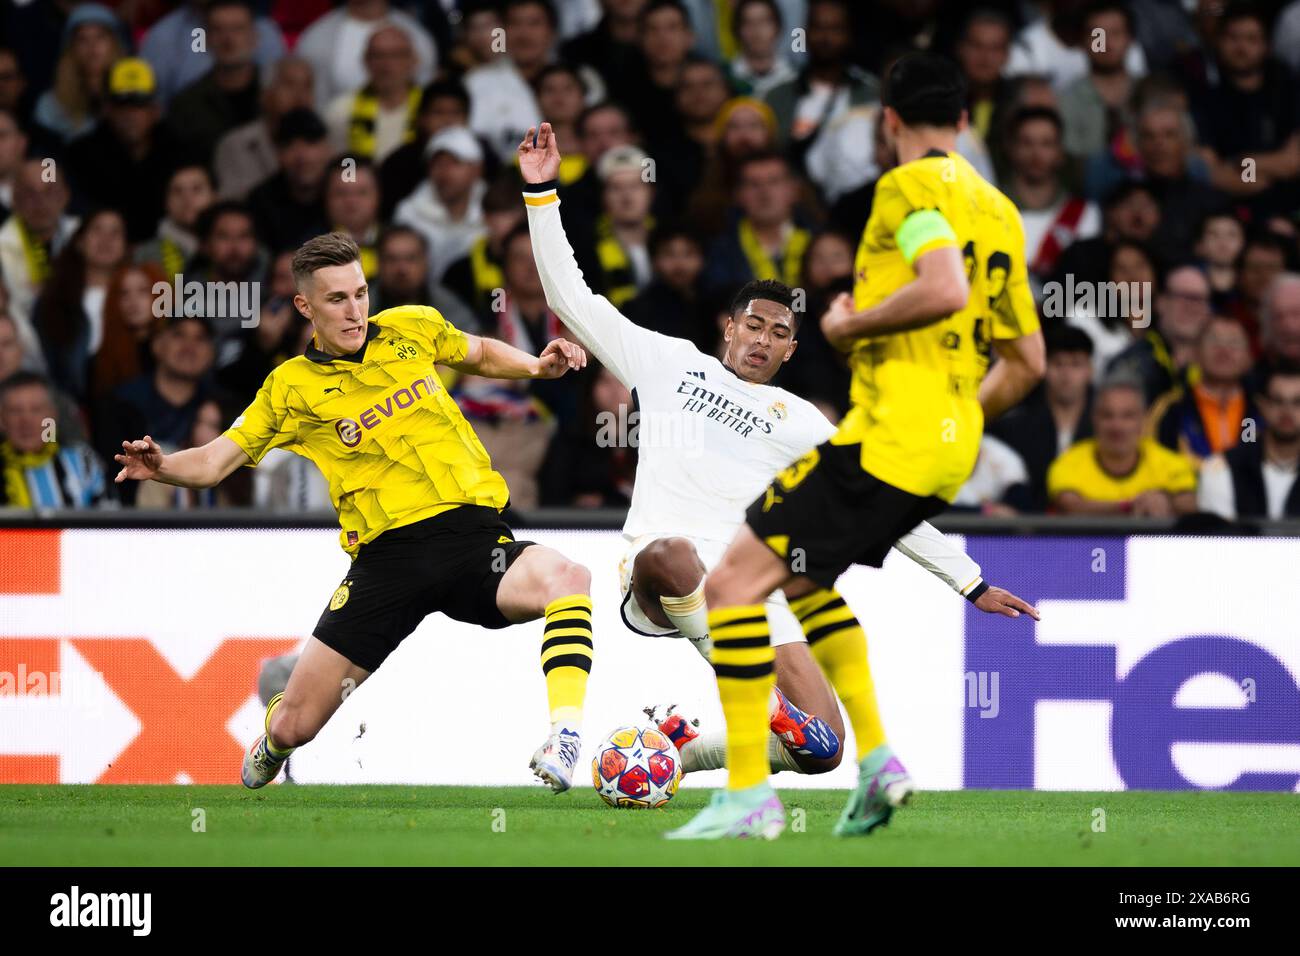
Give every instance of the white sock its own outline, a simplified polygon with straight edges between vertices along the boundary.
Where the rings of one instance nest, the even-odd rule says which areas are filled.
[[[722,730],[702,734],[691,742],[681,751],[684,773],[690,773],[700,771],[720,769],[726,767],[726,732]],[[773,733],[768,739],[768,751],[769,765],[772,772],[791,771],[799,773],[806,772],[795,762],[794,756]]]
[[[704,582],[702,580],[690,594],[682,596],[661,596],[659,600],[666,616],[684,637],[688,638],[696,649],[707,661],[710,657],[711,641],[709,637],[707,616],[708,612],[704,597]]]

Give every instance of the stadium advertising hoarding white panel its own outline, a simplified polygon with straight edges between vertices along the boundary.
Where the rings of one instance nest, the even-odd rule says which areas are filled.
[[[1300,777],[1300,604],[1298,539],[971,537],[964,542],[990,579],[1039,604],[1042,622],[987,617],[898,554],[880,571],[854,568],[840,587],[866,627],[880,705],[892,741],[922,788],[1177,789],[1190,787],[1295,790]],[[236,782],[242,748],[257,735],[263,711],[255,691],[261,661],[300,647],[349,564],[333,532],[322,530],[0,530],[5,569],[0,598],[0,782]],[[529,784],[528,758],[547,732],[545,694],[538,663],[540,623],[490,632],[434,615],[367,682],[348,695],[332,724],[292,759],[299,782]],[[684,641],[638,637],[625,629],[618,615],[617,566],[625,544],[617,533],[548,531],[527,534],[589,565],[594,576],[595,652],[585,727],[589,746],[619,724],[643,722],[642,706],[672,704],[716,727],[721,717],[710,671]],[[779,778],[782,786],[847,786],[853,777],[848,762],[829,776]],[[720,773],[688,777],[686,785],[715,785]]]

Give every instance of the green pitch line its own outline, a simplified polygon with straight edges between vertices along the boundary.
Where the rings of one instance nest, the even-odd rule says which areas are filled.
[[[1300,865],[1300,802],[1294,794],[1184,793],[1057,793],[1010,791],[924,792],[897,814],[889,828],[867,838],[836,839],[830,833],[845,794],[830,790],[789,790],[783,794],[793,826],[776,843],[669,843],[659,834],[685,821],[708,797],[704,790],[685,791],[659,812],[607,809],[587,787],[557,798],[539,787],[273,786],[254,793],[235,786],[0,786],[0,865],[698,865]],[[1105,832],[1094,832],[1097,808],[1105,812]]]

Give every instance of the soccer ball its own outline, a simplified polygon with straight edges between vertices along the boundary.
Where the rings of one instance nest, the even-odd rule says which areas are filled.
[[[674,744],[659,730],[651,728],[623,727],[612,732],[599,746],[592,763],[593,785],[603,800],[611,806],[622,808],[650,808],[664,806],[676,792],[682,776],[680,756]]]

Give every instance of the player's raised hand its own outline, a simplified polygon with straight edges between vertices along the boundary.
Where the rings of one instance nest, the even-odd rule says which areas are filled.
[[[147,434],[142,440],[122,441],[123,453],[114,456],[115,460],[123,466],[115,478],[115,483],[120,483],[127,479],[146,480],[154,477],[162,465],[163,453],[161,447]]]
[[[551,341],[541,353],[536,377],[542,379],[553,379],[561,377],[570,369],[579,370],[587,365],[587,355],[584,349],[575,343],[563,338],[558,338]]]
[[[1032,605],[1008,591],[999,587],[991,586],[974,602],[977,608],[987,613],[993,613],[1015,618],[1027,613],[1036,621],[1041,619],[1038,611]]]
[[[524,181],[528,183],[542,183],[558,179],[561,159],[556,137],[549,123],[543,122],[538,129],[530,127],[518,150],[520,170]]]

